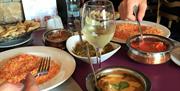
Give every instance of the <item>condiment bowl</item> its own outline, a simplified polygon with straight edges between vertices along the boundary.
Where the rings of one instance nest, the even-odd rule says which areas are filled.
[[[86,78],[86,87],[88,91],[122,91],[120,90],[125,91],[150,91],[151,89],[151,83],[149,79],[142,73],[136,70],[129,68],[121,66],[111,66],[113,67],[108,67],[100,69],[95,72],[95,77],[93,74],[93,73],[88,74],[88,76]],[[106,89],[107,90],[103,90],[102,86],[100,86],[104,84],[102,83],[106,83],[104,85]],[[95,81],[94,76],[97,80],[97,85],[95,85]],[[130,83],[138,84],[138,87],[136,84],[136,86]],[[127,83],[125,84],[120,84],[122,83]],[[109,78],[104,78],[104,77],[108,77]],[[131,90],[127,90],[130,89],[131,87]],[[132,90],[135,89],[137,90]]]
[[[165,37],[157,35],[149,34],[143,34],[143,41],[144,42],[140,42],[138,41],[142,41],[140,38],[140,35],[137,35],[132,37],[128,39],[126,43],[129,49],[128,52],[128,56],[135,61],[140,63],[149,64],[161,64],[167,62],[170,58],[170,53],[174,47],[174,46],[173,42],[169,39]],[[136,48],[132,46],[134,42],[137,42],[137,48]],[[145,44],[146,43],[148,43],[149,41],[149,44]],[[153,49],[156,48],[156,50]],[[144,44],[140,44],[143,43],[144,43]],[[158,43],[160,44],[157,44]],[[144,49],[145,48],[147,49]]]
[[[66,41],[72,34],[72,33],[64,29],[53,29],[55,30],[50,30],[45,32],[43,35],[43,42],[45,46],[49,46],[58,48],[63,49],[67,48],[66,47]]]
[[[71,54],[75,57],[85,62],[90,63],[88,60],[88,57],[86,57],[80,56],[76,54],[73,52],[75,47],[78,42],[80,42],[80,38],[79,35],[76,35],[72,36],[68,39],[66,43],[66,47],[67,49],[70,53]],[[113,46],[113,50],[104,54],[101,55],[101,62],[104,62],[105,61],[118,51],[121,47],[121,45],[116,43],[109,43]],[[94,64],[98,63],[97,62],[97,60],[96,56],[92,56],[94,57],[90,57],[91,62]],[[85,40],[85,38],[86,37],[82,36],[82,39]]]

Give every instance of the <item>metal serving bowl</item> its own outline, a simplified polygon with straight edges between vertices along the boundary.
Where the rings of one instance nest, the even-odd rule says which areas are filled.
[[[144,34],[143,37],[144,37],[144,41],[146,41],[146,39],[151,38],[151,40],[155,40],[154,39],[162,42],[167,45],[167,49],[163,51],[159,52],[147,52],[136,49],[131,46],[131,43],[134,41],[139,41],[140,39],[140,35],[137,35],[132,37],[128,39],[126,43],[129,49],[128,52],[128,56],[132,59],[138,62],[146,64],[161,64],[167,62],[170,58],[170,53],[174,47],[174,46],[173,42],[169,39],[165,37],[157,35],[149,34]]]
[[[151,89],[151,83],[149,79],[142,73],[132,69],[126,67],[118,66],[112,66],[114,67],[109,67],[101,69],[97,71],[96,72],[96,78],[98,79],[106,75],[113,74],[111,73],[118,72],[125,72],[131,75],[139,80],[142,84],[144,88],[144,91],[150,91]],[[96,88],[94,78],[94,76],[91,72],[86,78],[86,87],[88,91],[96,91]]]
[[[66,40],[73,34],[71,32],[64,29],[55,29],[47,31],[43,34],[43,42],[45,46],[49,46],[58,48],[63,49],[67,48],[66,47]]]

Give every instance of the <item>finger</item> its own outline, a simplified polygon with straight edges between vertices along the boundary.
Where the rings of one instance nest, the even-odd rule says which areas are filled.
[[[0,91],[22,91],[23,86],[24,88],[23,84],[18,84],[6,83],[2,83],[4,84],[0,85]]]
[[[119,5],[118,9],[120,13],[120,17],[121,19],[125,19],[124,10],[123,9],[124,7],[123,2]]]
[[[136,2],[128,1],[127,4],[127,18],[130,20],[134,20],[132,21],[136,20],[136,18],[133,14],[133,8],[136,4]]]
[[[39,91],[38,85],[36,84],[35,79],[31,74],[27,74],[25,81],[25,86],[24,91]]]
[[[128,15],[127,18],[129,20],[135,21],[136,19],[137,18],[133,15]]]
[[[146,11],[147,5],[145,4],[140,4],[139,7],[138,16],[138,20],[141,21],[142,21]]]

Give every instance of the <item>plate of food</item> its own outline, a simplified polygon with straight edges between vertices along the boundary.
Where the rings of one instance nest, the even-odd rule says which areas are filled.
[[[36,75],[40,62],[41,58],[46,57],[50,57],[51,59],[51,63],[50,68],[48,74],[41,76],[35,78],[37,83],[39,86],[40,90],[45,91],[47,91],[54,88],[63,83],[72,75],[75,69],[76,64],[74,59],[71,55],[64,51],[60,49],[50,47],[38,46],[34,46],[30,47],[25,47],[17,48],[5,51],[0,53],[1,58],[0,59],[0,84],[3,82],[18,83],[23,79],[24,79],[27,73],[31,72],[32,75]]]
[[[129,21],[119,20],[117,21],[116,22],[116,30],[112,41],[118,42],[121,43],[126,43],[127,39],[131,37],[139,34],[137,22],[135,21]],[[153,34],[162,36],[167,37],[171,36],[169,35],[171,34],[169,29],[162,25],[148,21],[143,21],[141,22],[142,28],[142,30],[144,34]]]
[[[38,22],[36,22],[31,20],[27,20],[23,22],[19,22],[15,24],[12,24],[0,25],[0,44],[1,48],[6,47],[4,48],[11,46],[13,46],[17,44],[21,44],[28,40],[29,38],[30,40],[31,34],[32,32],[36,30],[40,27],[40,23]]]
[[[32,37],[30,33],[29,35],[22,37],[24,38],[15,39],[8,41],[4,42],[0,42],[0,49],[12,48],[15,47],[24,45],[30,42],[31,40],[32,42]]]

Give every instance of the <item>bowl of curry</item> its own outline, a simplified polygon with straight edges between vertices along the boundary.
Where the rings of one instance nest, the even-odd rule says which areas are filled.
[[[97,80],[97,83],[95,84],[94,76],[91,72],[86,78],[86,87],[88,91],[150,91],[151,87],[151,83],[149,79],[142,73],[133,69],[121,66],[115,66],[111,67],[107,67],[102,69],[99,69],[97,72],[96,70],[95,76]]]
[[[97,63],[96,54],[94,47],[91,45],[86,41],[85,42],[85,38],[86,37],[82,36],[82,40],[84,41],[80,41],[80,39],[79,35],[73,35],[75,36],[71,36],[66,42],[66,47],[67,49],[70,53],[71,54],[75,57],[85,62],[90,63],[88,60],[87,51],[86,44],[86,42],[89,49],[90,59],[94,65],[95,64]],[[105,61],[117,52],[121,47],[121,45],[119,44],[110,42],[110,43],[107,44],[103,49],[103,51],[101,57],[101,62],[104,62]]]
[[[170,57],[170,53],[174,47],[174,46],[173,42],[169,39],[165,37],[157,35],[149,34],[144,34],[143,36],[143,40],[141,40],[140,35],[137,35],[132,37],[127,40],[127,43],[126,43],[129,49],[128,51],[128,55],[131,59],[141,63],[148,64],[161,64],[166,62],[169,61]]]
[[[64,29],[53,29],[55,30],[50,30],[45,32],[43,35],[43,42],[45,46],[49,46],[58,48],[63,49],[67,48],[66,47],[66,41],[72,34],[72,33]]]

